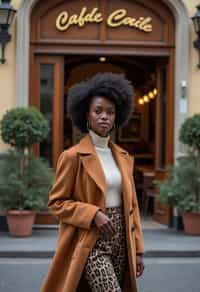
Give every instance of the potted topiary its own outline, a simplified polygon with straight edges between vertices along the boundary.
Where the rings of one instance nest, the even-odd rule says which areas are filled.
[[[188,182],[192,188],[188,188],[188,192],[185,196],[179,203],[179,207],[182,212],[184,227],[186,232],[192,234],[200,234],[200,223],[199,225],[200,219],[200,114],[196,114],[186,119],[181,128],[179,138],[182,143],[188,146],[191,154],[188,158],[188,168],[188,173],[185,174],[185,178]],[[188,174],[189,173],[191,176],[191,180],[189,181]]]
[[[4,115],[0,123],[1,136],[3,141],[11,146],[11,149],[0,156],[0,210],[6,212],[6,215],[10,234],[14,236],[30,236],[32,233],[32,227],[34,222],[36,210],[40,210],[45,208],[47,204],[47,195],[52,184],[53,174],[47,163],[42,159],[34,156],[31,149],[33,144],[42,142],[47,137],[49,130],[48,122],[44,118],[41,113],[31,106],[30,108],[16,108],[9,111]]]
[[[157,181],[156,179],[155,183],[159,190],[158,197],[157,195],[157,200],[164,204],[168,205],[172,207],[173,211],[172,223],[170,227],[174,227],[177,230],[183,230],[183,226],[182,217],[180,213],[177,208],[177,205],[179,197],[179,188],[177,179],[174,179],[176,175],[176,171],[178,167],[178,166],[171,167],[167,169],[167,177],[168,178],[163,181]]]
[[[181,128],[179,138],[181,142],[188,146],[188,150],[185,156],[179,158],[176,163],[171,169],[168,176],[167,180],[163,182],[158,183],[160,190],[158,197],[159,200],[168,204],[176,208],[180,212],[183,218],[184,229],[186,233],[196,235],[200,235],[200,166],[200,113],[186,119]]]

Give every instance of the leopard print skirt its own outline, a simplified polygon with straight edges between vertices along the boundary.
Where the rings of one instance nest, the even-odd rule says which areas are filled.
[[[88,258],[86,264],[84,271],[84,275],[90,287],[92,292],[122,292],[121,286],[122,286],[125,268],[127,264],[126,240],[125,229],[125,222],[124,218],[123,207],[117,207],[107,208],[106,211],[107,216],[109,217],[117,233],[111,238],[107,239],[102,236],[98,239],[94,247],[90,253]]]

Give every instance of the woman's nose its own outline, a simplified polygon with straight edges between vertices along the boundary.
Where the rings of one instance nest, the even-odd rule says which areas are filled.
[[[108,119],[108,116],[106,112],[102,112],[101,118],[104,119]]]

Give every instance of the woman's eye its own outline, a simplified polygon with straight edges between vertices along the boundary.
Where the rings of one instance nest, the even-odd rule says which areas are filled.
[[[112,110],[108,112],[109,115],[113,115],[115,112]]]
[[[96,109],[95,110],[96,115],[97,114],[100,114],[104,111],[102,109],[98,108]],[[113,110],[108,110],[110,111],[106,111],[107,116],[108,115],[111,115],[115,114],[115,111]]]

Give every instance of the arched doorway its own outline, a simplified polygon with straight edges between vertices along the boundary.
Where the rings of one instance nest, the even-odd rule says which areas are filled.
[[[165,63],[165,72],[167,80],[165,85],[167,89],[166,117],[170,114],[167,124],[173,129],[173,119],[174,91],[173,87],[174,77],[174,50],[175,46],[174,23],[174,19],[168,7],[156,1],[142,1],[138,2],[128,1],[110,1],[109,4],[104,1],[100,1],[100,4],[86,1],[83,7],[78,0],[73,6],[71,1],[59,1],[55,0],[50,3],[37,2],[32,11],[31,20],[30,57],[30,104],[37,106],[39,108],[42,106],[40,98],[41,90],[39,82],[44,82],[43,78],[38,78],[44,70],[44,65],[49,68],[48,73],[52,68],[52,77],[54,86],[60,87],[52,92],[54,103],[60,101],[61,112],[63,108],[62,96],[65,94],[63,86],[68,80],[62,80],[62,75],[66,77],[66,64],[65,60],[71,58],[77,60],[76,56],[80,55],[88,61],[88,56],[96,56],[97,58],[107,55],[108,59],[114,56],[118,56],[118,61],[115,57],[115,64],[118,64],[120,56],[126,57],[127,64],[136,60],[138,58],[147,57],[141,61],[140,66],[144,66],[145,62],[151,65],[148,58],[157,58],[156,65],[153,72],[148,73],[159,75],[159,71],[158,67]],[[53,165],[55,165],[57,158],[63,147],[63,134],[55,136],[52,141],[53,147]],[[56,119],[56,114],[60,110],[53,105],[52,106],[55,111],[52,132],[57,133],[56,129],[60,128],[62,132],[63,125],[60,120],[62,113]],[[170,137],[166,138],[168,153],[168,157],[166,163],[170,163],[173,158],[173,132]],[[97,61],[93,57],[93,62],[97,65]],[[152,85],[157,86],[155,79]],[[87,78],[89,72],[82,77]],[[41,63],[41,69],[36,65]],[[114,64],[113,57],[110,63]],[[60,149],[55,145],[60,144]],[[136,66],[133,66],[133,70],[136,70]],[[69,24],[71,18],[72,25]]]
[[[174,110],[175,114],[174,123],[174,148],[172,154],[175,158],[182,154],[184,150],[178,140],[178,133],[180,125],[187,115],[187,110],[183,113],[180,109],[180,103],[182,95],[181,83],[185,80],[188,85],[189,73],[189,18],[187,10],[182,0],[175,1],[171,0],[160,0],[160,6],[162,4],[170,9],[170,13],[176,23],[174,30],[176,32],[175,45],[176,49],[174,62],[175,66],[174,85]],[[25,106],[29,105],[29,100],[30,84],[33,81],[29,74],[30,65],[29,67],[30,43],[30,17],[32,10],[39,1],[37,0],[23,0],[17,15],[16,48],[16,102],[18,106]],[[57,63],[55,67],[57,72],[62,76],[59,65],[58,58],[53,57]],[[98,53],[101,54],[101,46],[99,46]],[[58,79],[56,79],[55,87],[58,84]],[[57,1],[58,5],[64,1]],[[52,5],[54,5],[56,1],[52,1]],[[153,1],[149,1],[150,7]],[[119,55],[122,53],[119,47]],[[141,2],[145,5],[145,0]],[[35,42],[35,46],[39,43]],[[68,52],[64,49],[65,53]]]
[[[159,177],[164,175],[167,166],[174,161],[174,93],[175,21],[170,9],[162,2],[154,1],[108,1],[101,1],[97,3],[86,1],[83,7],[80,1],[75,2],[54,0],[50,3],[38,2],[33,8],[31,16],[30,53],[30,97],[29,104],[36,106],[44,113],[51,123],[51,132],[48,142],[39,146],[38,153],[48,159],[54,167],[58,157],[63,150],[77,142],[79,135],[76,130],[72,128],[65,109],[67,90],[69,85],[86,78],[100,71],[123,72],[134,85],[136,93],[135,111],[128,127],[115,133],[114,138],[120,145],[128,150],[130,154],[134,153],[136,165],[142,169],[153,169]],[[146,96],[155,89],[158,93],[148,104],[138,105],[142,96]],[[168,210],[162,211],[158,208],[164,222],[168,220]],[[101,63],[104,57],[104,64]]]
[[[168,6],[173,14],[176,24],[175,30],[176,34],[175,70],[174,103],[175,112],[174,129],[174,158],[178,157],[184,152],[178,140],[178,133],[180,125],[187,115],[187,108],[185,113],[180,111],[180,104],[182,95],[181,82],[185,80],[188,85],[189,77],[189,48],[190,50],[189,41],[189,30],[190,30],[188,13],[183,0],[160,0],[160,2]],[[29,103],[29,68],[30,24],[30,15],[34,6],[39,0],[23,0],[17,15],[16,45],[16,104],[19,106],[27,106]]]

